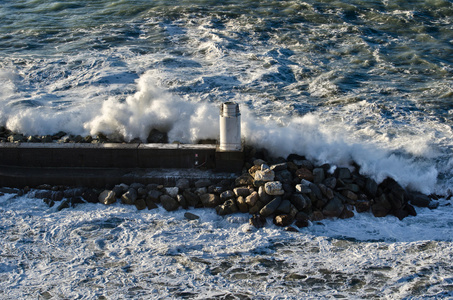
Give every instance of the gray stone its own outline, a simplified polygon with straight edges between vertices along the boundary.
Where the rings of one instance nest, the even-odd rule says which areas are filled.
[[[196,220],[200,218],[199,216],[189,212],[186,212],[184,215],[185,218],[189,220]]]
[[[137,190],[138,195],[142,197],[146,197],[146,196],[148,192],[146,188],[142,188],[142,187]]]
[[[265,164],[267,163],[263,160],[261,159],[257,159],[253,161],[253,164],[256,166],[260,166],[264,164]]]
[[[198,188],[207,187],[213,184],[212,183],[210,180],[206,179],[201,179],[195,182],[195,187]]]
[[[259,201],[257,201],[254,206],[250,207],[248,210],[249,213],[252,214],[256,214],[260,212],[260,210],[266,205],[263,202]]]
[[[133,188],[129,188],[129,190],[121,196],[121,202],[124,204],[130,205],[134,204],[134,203],[138,196],[137,191]]]
[[[249,223],[249,224],[259,229],[260,228],[264,227],[266,224],[266,218],[261,215],[254,215],[250,218]]]
[[[186,189],[183,193],[183,195],[185,198],[189,206],[196,207],[197,207],[200,202],[200,198],[198,195],[187,190]]]
[[[155,203],[159,203],[160,199],[160,196],[163,194],[159,191],[155,190],[150,190],[147,195],[146,200],[149,200],[154,202]]]
[[[313,174],[314,180],[312,181],[316,184],[322,183],[324,181],[325,177],[324,169],[320,168],[316,168],[314,169],[313,170]]]
[[[313,170],[314,168],[313,163],[311,161],[303,159],[304,160],[293,160],[293,161],[298,167],[299,168],[305,168],[309,170]]]
[[[69,208],[70,207],[70,203],[69,199],[66,199],[62,201],[61,202],[57,208],[57,211],[60,211],[66,208]]]
[[[270,194],[269,196],[265,191],[265,190],[264,186],[260,186],[258,190],[258,194],[261,202],[265,204],[269,203],[273,198]]]
[[[179,192],[179,188],[177,187],[166,187],[165,190],[166,193],[173,198],[177,198],[175,197],[177,196]]]
[[[120,185],[115,185],[113,189],[113,190],[115,193],[117,197],[119,197],[126,192],[129,188],[129,186],[125,184],[118,184]]]
[[[160,198],[161,203],[165,210],[166,209],[168,211],[173,211],[177,209],[178,209],[179,205],[178,201],[168,195],[162,195]]]
[[[306,197],[305,195],[301,194],[293,194],[291,197],[291,201],[294,206],[300,211],[302,211],[305,209],[309,208],[311,205],[311,200]]]
[[[219,196],[215,194],[202,194],[204,195],[200,195],[200,200],[204,207],[213,208],[221,204],[222,204]]]
[[[281,197],[277,197],[263,207],[260,211],[260,215],[267,217],[274,213],[278,208],[280,205],[282,201],[282,199]]]
[[[371,178],[367,178],[365,185],[365,190],[368,194],[369,196],[373,197],[376,195],[378,187],[378,185],[375,180],[374,180]]]
[[[157,209],[158,207],[155,202],[149,199],[146,199],[145,202],[148,209],[148,210]]]
[[[277,226],[284,227],[288,226],[292,224],[294,220],[292,217],[286,214],[281,214],[283,215],[279,215],[275,216],[274,220],[274,224]]]
[[[330,177],[324,180],[324,185],[329,188],[331,189],[335,189],[337,183],[337,179],[334,177]]]
[[[334,199],[330,200],[327,204],[322,211],[323,215],[326,217],[339,217],[342,212],[344,208],[344,206],[340,199],[338,197],[334,197]]]
[[[98,198],[99,202],[104,204],[107,205],[112,204],[116,202],[116,196],[114,191],[110,190],[104,190],[99,196]]]
[[[412,199],[410,201],[411,204],[418,207],[428,207],[430,204],[431,200],[432,199],[427,196],[423,194],[415,193],[411,195],[412,197]]]
[[[182,190],[190,188],[190,184],[189,180],[184,178],[185,179],[178,179],[176,182],[175,186]]]
[[[288,200],[283,200],[279,206],[276,211],[277,213],[286,214],[286,215],[290,214],[291,210],[291,206],[292,206],[291,202]]]
[[[135,207],[136,205],[137,210],[142,210],[146,208],[147,208],[147,207],[146,203],[144,199],[137,199],[134,203]]]
[[[252,185],[254,181],[254,178],[249,174],[244,174],[236,178],[235,182],[235,186],[239,187],[240,186],[245,186]]]
[[[306,180],[302,180],[301,183],[296,185],[295,188],[297,193],[306,194],[308,194],[312,192],[311,188],[310,187],[310,182],[309,182]]]
[[[196,194],[200,195],[208,193],[208,189],[206,187],[202,187],[200,188],[196,188],[195,191]]]
[[[235,213],[239,211],[239,210],[234,200],[233,199],[229,199],[224,203],[216,207],[216,211],[218,215],[226,215]]]
[[[355,202],[356,211],[357,211],[358,213],[367,212],[369,211],[371,206],[371,202],[367,200],[359,200]]]
[[[188,203],[183,195],[179,194],[177,195],[176,196],[176,200],[178,201],[179,205],[185,209],[187,209],[189,205],[188,204]]]
[[[292,183],[293,179],[293,177],[290,171],[286,170],[284,170],[276,173],[275,178],[276,181],[279,181],[283,183],[288,183],[288,184]]]
[[[146,188],[146,186],[144,184],[140,183],[132,183],[130,186],[131,189],[139,190],[137,189],[141,188]]]
[[[269,169],[263,169],[255,172],[254,180],[257,181],[261,181],[266,182],[273,181],[275,177],[275,172]]]
[[[351,173],[349,169],[347,168],[337,168],[334,173],[337,178],[342,180],[345,179],[351,179]]]
[[[280,181],[273,181],[271,182],[267,182],[264,187],[265,188],[265,192],[269,195],[276,196],[283,195],[284,193],[283,187]]]
[[[246,197],[251,194],[251,190],[247,187],[236,187],[238,188],[234,188],[234,190],[233,190],[236,196],[239,197],[239,196]]]

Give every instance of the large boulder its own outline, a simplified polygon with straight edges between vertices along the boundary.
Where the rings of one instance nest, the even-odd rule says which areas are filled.
[[[221,204],[222,204],[219,196],[215,194],[202,194],[204,195],[200,195],[200,199],[204,207],[213,208]]]
[[[168,195],[162,195],[160,198],[161,203],[165,210],[166,209],[168,211],[173,211],[179,208],[179,202],[175,199]]]
[[[226,215],[235,213],[239,211],[239,210],[234,200],[233,199],[229,199],[224,203],[216,207],[216,211],[218,215]]]
[[[272,214],[277,210],[280,205],[282,201],[282,199],[281,197],[277,197],[275,198],[261,209],[259,213],[263,216],[266,217],[270,216]]]
[[[329,201],[325,207],[323,208],[322,212],[325,217],[339,217],[342,212],[343,212],[344,206],[342,202],[338,197],[334,197],[333,199]]]
[[[128,191],[121,196],[121,202],[124,204],[130,205],[134,204],[135,200],[137,199],[138,195],[136,190],[132,188],[131,187]]]
[[[273,182],[268,182],[264,185],[265,191],[268,195],[276,196],[283,195],[284,193],[283,187],[281,182],[277,181],[271,181]]]

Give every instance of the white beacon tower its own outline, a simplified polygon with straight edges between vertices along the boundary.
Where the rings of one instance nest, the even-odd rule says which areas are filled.
[[[239,107],[238,103],[230,102],[226,102],[221,105],[220,112],[220,142],[219,151],[242,151],[241,132],[241,125]]]

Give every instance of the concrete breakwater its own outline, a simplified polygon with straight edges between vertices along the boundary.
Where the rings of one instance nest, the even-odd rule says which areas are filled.
[[[369,212],[378,217],[393,215],[400,219],[417,214],[413,206],[436,208],[438,204],[435,197],[409,191],[389,177],[379,184],[372,179],[361,175],[358,166],[354,170],[327,164],[319,165],[297,154],[292,154],[285,158],[273,158],[264,150],[259,150],[246,146],[245,148],[242,172],[236,173],[223,173],[219,176],[214,176],[215,172],[207,171],[208,176],[198,176],[188,168],[187,172],[164,184],[156,183],[118,181],[114,184],[110,183],[101,188],[77,188],[58,185],[42,185],[32,189],[9,189],[2,192],[17,192],[41,199],[50,205],[58,205],[59,210],[86,202],[100,202],[106,205],[119,201],[126,205],[135,205],[138,210],[155,208],[160,205],[169,211],[180,209],[207,207],[215,209],[220,216],[235,213],[246,213],[251,215],[250,223],[256,227],[264,226],[267,219],[271,218],[275,224],[291,230],[309,225],[309,222],[317,221],[327,218],[348,218],[357,213]],[[194,218],[193,214],[187,214],[187,218]],[[119,177],[115,179],[124,181],[125,177]]]

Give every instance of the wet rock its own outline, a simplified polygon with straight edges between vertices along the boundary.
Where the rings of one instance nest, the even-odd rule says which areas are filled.
[[[166,186],[165,191],[170,197],[175,198],[177,197],[175,196],[177,196],[179,192],[179,188],[177,187],[167,187]]]
[[[134,203],[135,207],[136,205],[137,210],[142,210],[148,207],[147,206],[147,205],[145,200],[143,199],[137,199]]]
[[[129,188],[129,190],[121,196],[121,201],[123,204],[130,205],[134,204],[134,203],[138,196],[137,191],[133,188]]]
[[[110,190],[105,190],[99,195],[98,200],[99,202],[104,204],[107,205],[112,204],[116,202],[116,196],[114,191]]]
[[[189,206],[193,207],[197,207],[200,202],[200,198],[198,195],[187,190],[186,189],[183,193],[183,195],[185,198]]]
[[[342,180],[347,179],[351,179],[352,176],[350,170],[347,168],[337,168],[334,173],[334,176],[338,179]]]
[[[304,195],[302,194],[293,194],[291,198],[291,203],[300,211],[302,211],[309,208],[311,205],[311,200]]]
[[[428,196],[418,193],[412,193],[411,196],[410,203],[415,206],[420,207],[428,207],[431,201],[431,198]]]
[[[63,200],[59,205],[58,204],[57,211],[61,211],[62,210],[70,207],[70,200],[68,199]]]
[[[313,181],[315,184],[319,184],[323,182],[325,178],[325,176],[324,169],[320,168],[317,168],[313,169]]]
[[[293,160],[293,161],[299,168],[303,168],[307,169],[311,171],[314,169],[314,166],[312,162],[308,160],[304,159],[300,160]]]
[[[147,198],[145,201],[146,205],[148,209],[148,210],[157,209],[158,207],[156,203],[150,199]]]
[[[342,193],[342,195],[351,200],[354,201],[358,200],[358,195],[353,192],[349,190],[343,190]]]
[[[346,219],[354,217],[354,213],[351,209],[346,206],[345,206],[343,211],[342,212],[339,216],[340,219]]]
[[[224,203],[216,207],[216,211],[218,215],[226,215],[235,213],[239,211],[239,210],[234,200],[233,199],[229,199]]]
[[[173,211],[179,208],[179,204],[178,201],[171,197],[171,196],[163,194],[160,198],[161,203],[165,210],[166,209],[168,211]]]
[[[287,215],[290,214],[292,205],[290,201],[288,200],[282,200],[281,204],[279,206],[276,211],[278,213]]]
[[[293,222],[294,221],[292,217],[286,214],[281,214],[283,215],[279,215],[275,216],[274,220],[273,221],[276,226],[285,227],[291,225]]]
[[[312,192],[312,191],[310,187],[311,183],[310,182],[306,180],[302,180],[301,183],[296,185],[295,188],[297,193],[306,194],[308,194]]]
[[[255,215],[252,216],[249,221],[249,224],[259,229],[259,228],[263,228],[266,224],[266,218],[260,215],[255,214]]]
[[[372,205],[371,209],[374,216],[377,217],[383,217],[387,216],[390,211],[392,207],[387,198],[385,194],[382,194],[377,200],[376,198],[376,203]]]
[[[270,166],[270,169],[274,171],[275,172],[284,171],[282,170],[287,170],[288,168],[287,162],[283,162],[281,163],[275,164]]]
[[[141,188],[146,188],[146,186],[144,184],[140,183],[132,183],[129,188],[132,189],[136,190],[136,191]]]
[[[323,209],[322,212],[324,216],[330,218],[339,217],[342,212],[343,212],[344,206],[340,199],[338,197],[334,197],[334,199],[330,200],[327,204]]]
[[[298,178],[302,180],[306,180],[312,182],[313,182],[314,178],[312,171],[306,168],[299,168],[295,173],[295,174]]]
[[[284,192],[281,182],[277,181],[272,181],[274,182],[267,182],[264,187],[265,191],[268,195],[276,196],[283,195],[284,193]]]
[[[317,210],[315,211],[313,211],[310,217],[310,220],[313,221],[320,221],[324,219],[325,218],[322,212]]]
[[[254,206],[250,207],[248,211],[251,214],[256,214],[260,212],[260,210],[266,205],[263,202],[259,201],[257,201]]]
[[[90,203],[95,203],[99,202],[98,195],[98,193],[92,189],[85,189],[82,194],[81,197],[86,201]],[[116,194],[115,195],[116,197]]]
[[[55,203],[53,200],[46,198],[44,198],[43,201],[45,203],[50,207],[53,207]]]
[[[155,203],[159,203],[160,201],[160,197],[162,194],[162,192],[155,190],[150,190],[147,195],[146,200],[149,201],[147,200],[151,201]]]
[[[181,207],[185,209],[187,209],[189,206],[184,196],[180,194],[177,194],[176,197],[176,199]]]
[[[184,215],[185,218],[189,220],[196,220],[200,218],[199,216],[189,212],[186,212]]]
[[[355,202],[356,211],[359,213],[368,212],[370,210],[371,206],[371,202],[367,200],[359,200]]]
[[[403,209],[398,209],[393,211],[392,210],[392,215],[393,215],[399,219],[400,220],[402,220],[408,216],[409,216],[409,212]]]
[[[334,177],[330,177],[324,180],[324,185],[329,188],[333,190],[334,189],[336,188],[337,183],[337,179]]]
[[[282,171],[277,172],[275,177],[275,181],[279,181],[283,183],[291,184],[293,180],[293,177],[290,171],[286,170],[282,170]]]
[[[408,204],[407,203],[404,209],[408,212],[408,214],[411,216],[417,216],[416,210],[415,209],[412,205]]]
[[[289,226],[284,229],[284,230],[288,232],[299,232],[299,230],[298,230],[292,226]]]
[[[200,196],[201,203],[202,203],[204,207],[213,208],[221,204],[222,204],[219,196],[215,194],[204,194]]]
[[[281,197],[277,197],[275,198],[261,209],[259,213],[264,217],[267,217],[274,213],[278,208],[280,205],[282,201]]]

